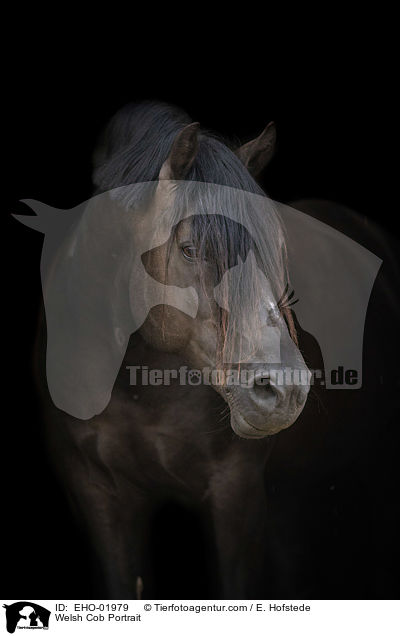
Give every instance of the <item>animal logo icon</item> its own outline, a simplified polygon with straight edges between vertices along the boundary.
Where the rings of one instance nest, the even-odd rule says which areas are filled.
[[[8,632],[12,634],[18,628],[23,628],[48,629],[49,625],[49,620],[51,612],[47,609],[35,603],[26,601],[21,601],[9,605],[5,604],[3,606],[6,611],[6,627]]]
[[[131,335],[142,326],[151,308],[160,305],[170,305],[195,319],[198,309],[198,296],[195,288],[163,283],[149,275],[143,263],[143,255],[167,242],[175,225],[183,219],[204,212],[187,205],[179,217],[167,197],[143,212],[142,201],[155,200],[154,183],[137,183],[97,195],[71,210],[58,210],[37,201],[25,201],[37,216],[14,215],[24,224],[45,234],[41,263],[42,284],[47,326],[47,349],[46,372],[51,397],[57,407],[79,419],[89,419],[106,408]],[[275,317],[277,297],[273,303],[268,277],[257,267],[255,252],[268,211],[277,211],[284,227],[291,283],[300,301],[296,307],[296,316],[303,329],[314,335],[322,351],[327,388],[358,389],[362,384],[362,352],[364,325],[370,294],[382,261],[375,255],[342,233],[304,213],[261,196],[210,183],[166,182],[161,187],[170,186],[174,193],[182,191],[181,197],[191,201],[208,202],[207,214],[222,214],[215,202],[230,201],[223,214],[236,222],[243,224],[254,241],[255,249],[228,271],[215,289],[214,298],[241,325],[236,331],[240,338],[224,362],[237,363],[247,359],[257,360],[257,336],[248,329],[244,310],[245,299],[236,300],[234,288],[256,285],[260,292],[260,324],[264,326],[270,340],[270,363],[280,362],[279,341],[285,327],[282,320]],[[330,372],[339,366],[356,370],[357,379],[348,386],[336,386]],[[252,214],[238,216],[239,209],[250,209]]]

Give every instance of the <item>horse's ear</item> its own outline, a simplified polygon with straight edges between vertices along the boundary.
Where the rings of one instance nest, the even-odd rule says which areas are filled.
[[[276,140],[276,130],[274,122],[270,122],[259,136],[238,148],[235,153],[253,176],[257,176],[269,163],[274,153]]]
[[[169,156],[163,164],[160,171],[159,180],[183,180],[192,166],[196,156],[198,148],[198,135],[199,123],[195,122],[184,127],[177,135],[174,140]]]

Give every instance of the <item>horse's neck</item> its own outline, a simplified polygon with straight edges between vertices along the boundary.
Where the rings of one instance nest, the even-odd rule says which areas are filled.
[[[129,366],[139,366],[142,368],[166,370],[167,369],[178,369],[182,366],[188,364],[183,357],[176,354],[159,351],[146,342],[139,332],[137,332],[131,335],[123,363],[122,368]]]
[[[210,424],[210,414],[213,410],[218,412],[225,410],[225,403],[219,395],[209,386],[202,385],[196,386],[190,385],[187,380],[187,373],[191,368],[183,357],[176,354],[159,351],[147,343],[138,332],[131,336],[127,350],[116,381],[117,394],[122,400],[149,408],[153,413],[157,410],[157,416],[162,422],[165,412],[170,408],[174,408],[177,418],[185,419],[189,428],[192,420],[190,414],[196,409],[198,423],[203,419],[205,427]],[[157,379],[155,383],[152,374],[157,374]]]

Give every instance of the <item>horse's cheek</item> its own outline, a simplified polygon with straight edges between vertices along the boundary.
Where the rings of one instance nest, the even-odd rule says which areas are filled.
[[[179,310],[173,307],[162,305],[157,305],[151,309],[145,321],[140,329],[140,333],[146,342],[156,349],[161,351],[173,353],[180,353],[185,349],[192,336],[194,320]]]

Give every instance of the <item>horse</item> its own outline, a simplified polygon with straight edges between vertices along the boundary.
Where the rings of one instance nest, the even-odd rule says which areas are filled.
[[[212,598],[247,599],[265,594],[268,523],[264,473],[276,434],[294,424],[305,406],[310,387],[310,373],[299,349],[291,302],[284,233],[278,213],[255,179],[272,157],[276,130],[271,124],[255,139],[236,149],[206,130],[177,107],[156,102],[127,105],[113,117],[94,152],[94,202],[78,214],[49,257],[49,273],[44,288],[46,320],[43,315],[37,341],[38,376],[50,455],[75,511],[92,543],[104,578],[107,598],[155,598],[156,589],[149,538],[156,514],[166,502],[175,501],[193,511],[200,520],[212,563]],[[306,380],[299,382],[281,382],[273,370],[296,369]],[[247,385],[226,380],[232,372],[246,372]],[[209,369],[210,382],[198,382],[199,373],[192,371]],[[54,328],[69,336],[53,337]],[[82,278],[89,282],[82,292]]]

